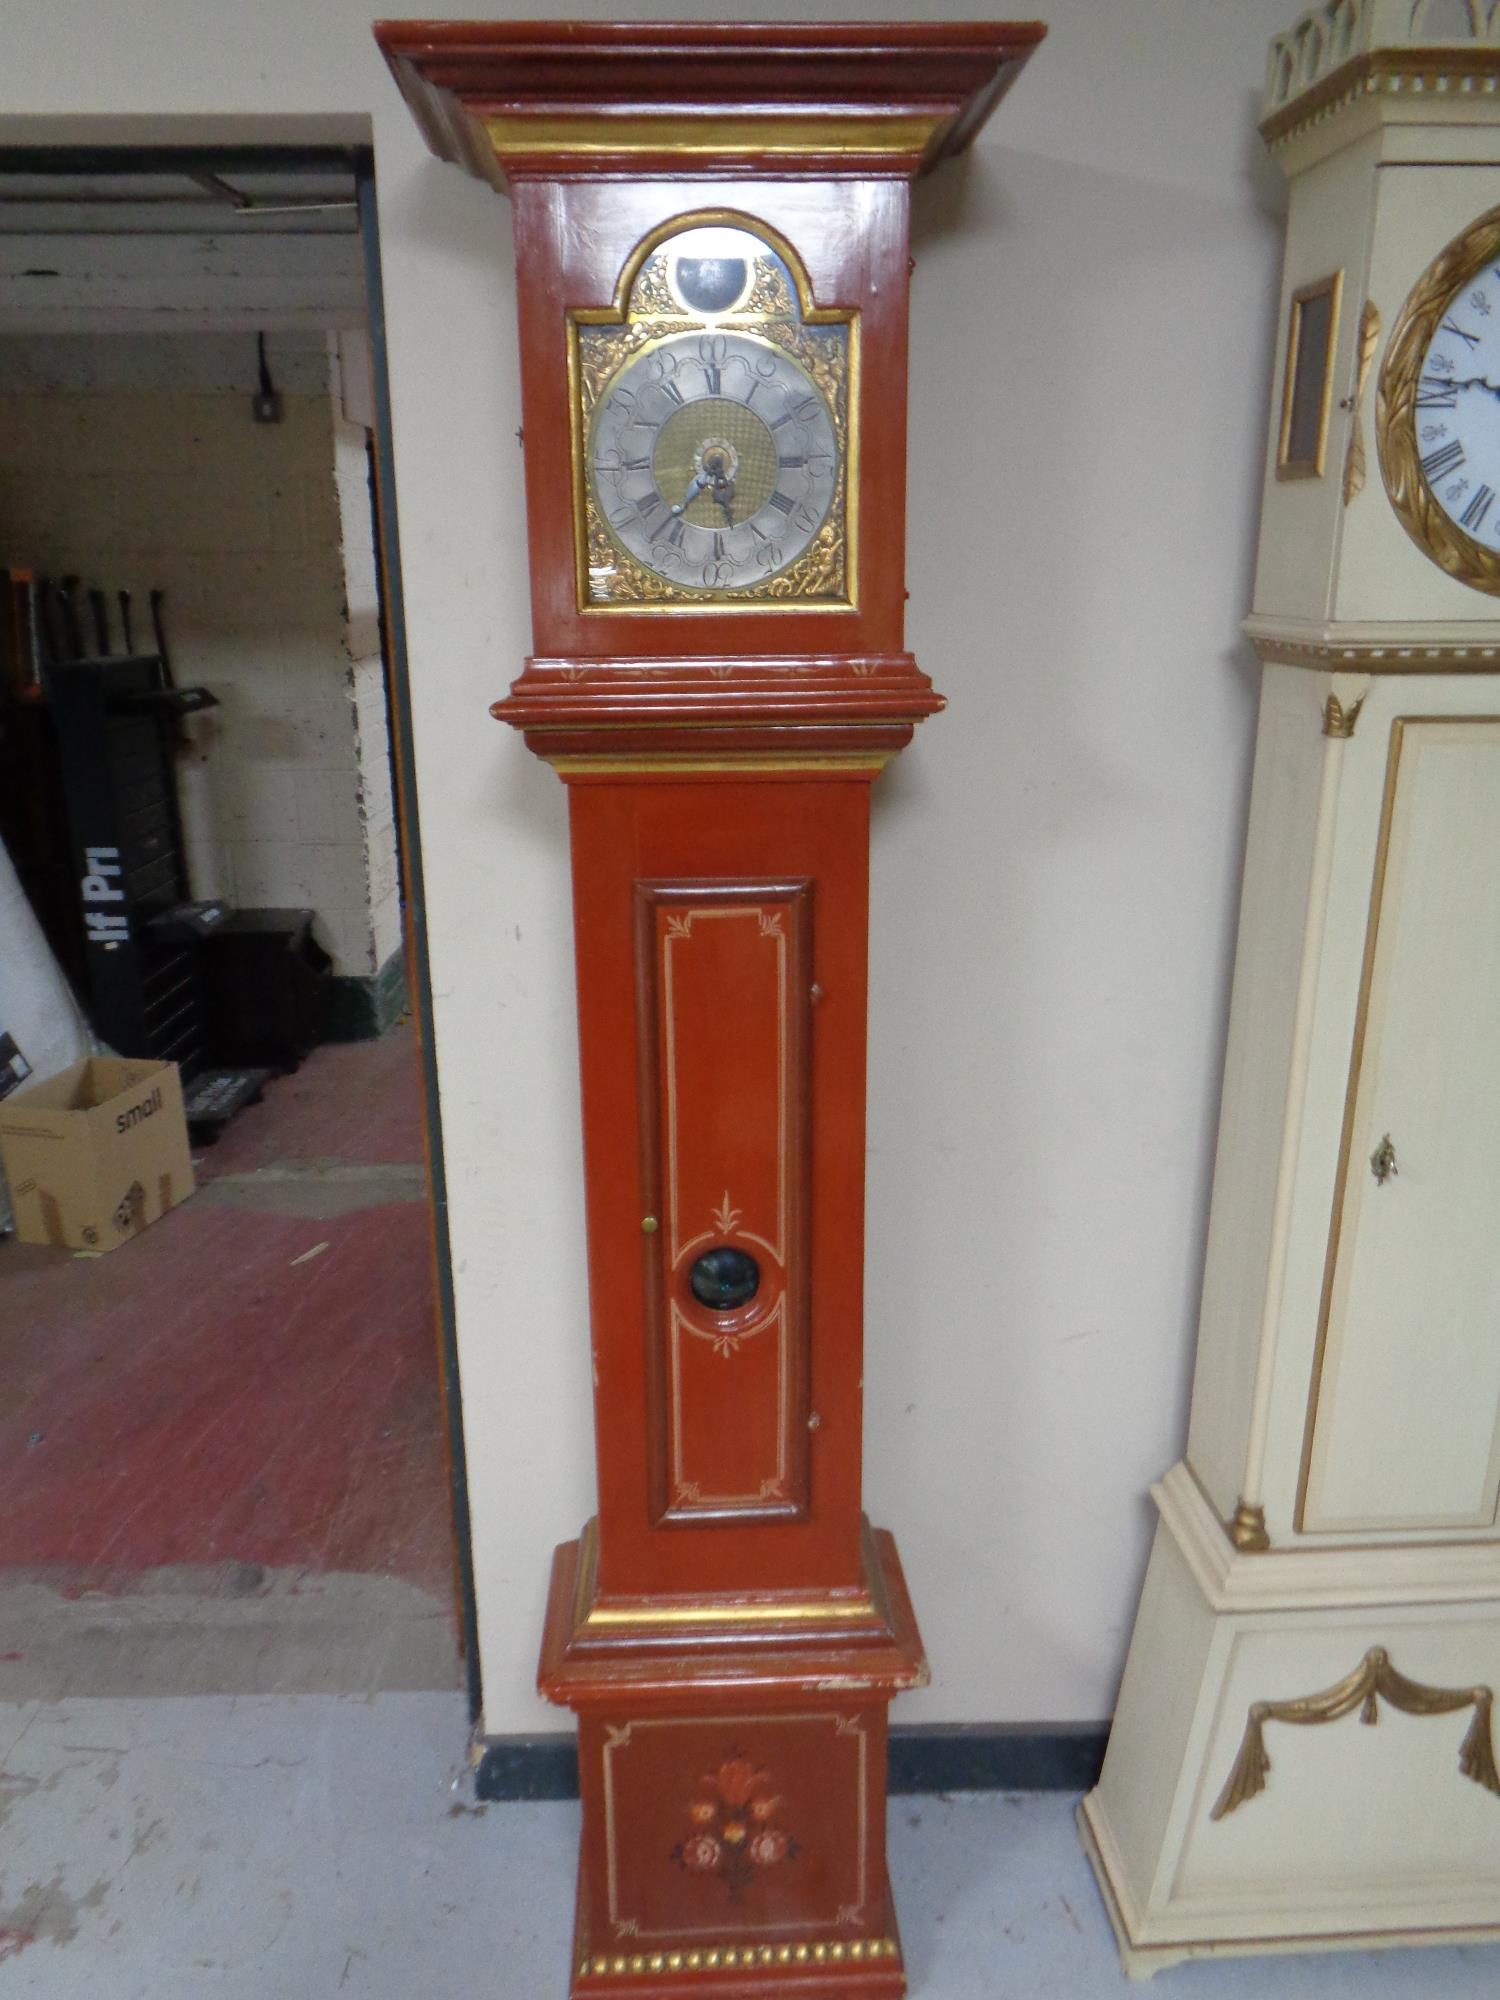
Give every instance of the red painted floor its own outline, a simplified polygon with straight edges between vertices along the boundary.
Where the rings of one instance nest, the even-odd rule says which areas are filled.
[[[217,1144],[198,1157],[200,1178],[250,1171],[276,1161],[333,1157],[360,1164],[422,1163],[423,1157],[423,1108],[415,1031],[404,1022],[377,1040],[319,1047],[294,1074],[273,1081],[262,1104],[249,1109],[232,1123]]]
[[[114,1253],[94,1259],[0,1240],[0,1569],[67,1569],[77,1589],[127,1590],[138,1573],[167,1565],[242,1564],[398,1576],[449,1604],[453,1595],[449,1507],[439,1399],[427,1213],[409,1181],[397,1199],[322,1218],[297,1213],[295,1188],[276,1214],[203,1198],[211,1182],[310,1159],[368,1165],[421,1161],[420,1104],[414,1033],[404,1025],[377,1042],[317,1050],[295,1077],[278,1080],[200,1162],[200,1193]]]

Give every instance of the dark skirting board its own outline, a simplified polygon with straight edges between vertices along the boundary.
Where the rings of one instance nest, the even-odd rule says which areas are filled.
[[[982,1790],[1021,1791],[1087,1791],[1097,1780],[1108,1736],[1108,1723],[964,1724],[894,1727],[890,1730],[888,1791],[893,1795]],[[476,1772],[475,1795],[482,1801],[568,1800],[579,1796],[576,1745],[572,1733],[485,1739]]]

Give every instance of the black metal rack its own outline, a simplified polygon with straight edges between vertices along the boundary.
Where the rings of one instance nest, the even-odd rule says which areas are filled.
[[[44,687],[56,730],[80,902],[84,968],[93,1025],[105,1042],[126,1053],[176,1062],[182,1071],[189,1124],[198,1140],[208,1140],[239,1108],[258,1097],[269,1072],[262,1069],[221,1070],[209,1067],[201,957],[204,941],[214,935],[228,914],[223,904],[190,899],[176,786],[175,753],[181,718],[216,704],[207,689],[173,687],[160,653],[74,659],[48,665]]]
[[[181,716],[214,702],[206,690],[167,688],[159,656],[152,654],[54,664],[47,673],[47,694],[58,734],[85,943],[84,959],[94,1025],[102,1037],[121,1050],[195,1067],[203,1060],[202,1011],[194,950],[161,937],[154,923],[189,899],[173,762],[174,729]]]

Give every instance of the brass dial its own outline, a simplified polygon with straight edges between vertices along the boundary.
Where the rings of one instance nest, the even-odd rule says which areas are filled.
[[[854,313],[813,309],[791,246],[767,241],[736,217],[698,215],[634,253],[616,309],[573,315],[574,457],[580,609],[846,609],[851,605],[857,325]]]
[[[623,551],[651,572],[688,590],[739,591],[783,572],[804,553],[829,513],[837,482],[839,447],[832,411],[809,377],[785,351],[748,331],[718,330],[668,336],[627,360],[600,396],[589,440],[588,477],[610,535]]]

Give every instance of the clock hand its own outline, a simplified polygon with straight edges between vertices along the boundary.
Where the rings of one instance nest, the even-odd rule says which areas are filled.
[[[1479,388],[1500,399],[1500,387],[1492,383],[1485,377],[1473,377],[1450,382],[1449,386],[1456,390],[1475,388]]]
[[[680,516],[697,496],[701,492],[708,488],[711,482],[708,476],[701,470],[696,473],[686,489],[682,501],[669,509],[672,516]]]
[[[730,528],[734,527],[733,504],[735,488],[732,480],[716,480],[713,485],[713,496],[724,513],[726,524]]]

